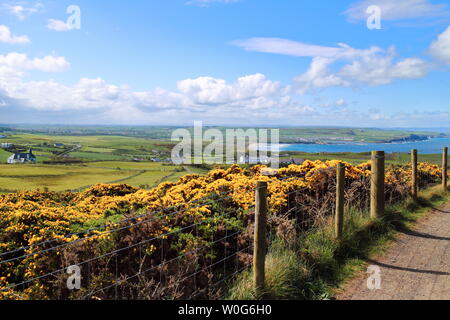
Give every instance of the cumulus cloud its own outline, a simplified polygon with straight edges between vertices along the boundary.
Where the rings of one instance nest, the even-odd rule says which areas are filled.
[[[437,40],[434,41],[431,45],[429,49],[430,52],[433,57],[437,60],[444,63],[445,64],[450,65],[450,25],[443,33],[438,36]]]
[[[125,85],[114,85],[100,78],[84,78],[71,85],[64,85],[53,80],[41,81],[25,81],[23,76],[14,68],[0,64],[0,110],[3,119],[15,119],[9,116],[18,113],[52,121],[70,123],[87,123],[98,124],[98,122],[116,124],[189,124],[196,119],[201,119],[212,124],[235,125],[246,125],[250,119],[253,124],[267,125],[274,124],[324,124],[333,119],[333,124],[352,125],[356,121],[361,125],[383,124],[387,120],[392,124],[420,122],[421,117],[436,119],[437,123],[449,120],[449,113],[437,111],[425,114],[411,113],[389,115],[381,112],[369,113],[348,109],[345,99],[338,99],[327,108],[321,111],[308,104],[301,103],[292,96],[286,94],[286,89],[277,83],[269,80],[262,74],[248,75],[230,83],[222,79],[203,77],[179,81],[177,91],[170,91],[159,88],[152,90],[136,92]]]
[[[213,119],[225,114],[236,114],[246,119],[257,115],[264,117],[273,112],[292,112],[296,114],[312,112],[311,108],[303,106],[286,94],[286,89],[277,82],[270,81],[263,74],[255,74],[242,77],[229,84],[226,80],[209,77],[201,77],[194,79],[185,79],[177,83],[178,91],[169,91],[161,88],[145,91],[133,91],[128,86],[111,84],[100,78],[83,78],[72,85],[65,85],[53,80],[41,81],[25,81],[24,72],[31,70],[36,70],[44,72],[57,72],[66,70],[70,65],[65,58],[51,55],[41,58],[30,58],[26,55],[13,52],[6,55],[0,55],[0,90],[5,98],[1,101],[9,101],[5,107],[15,105],[37,111],[70,112],[74,110],[98,112],[102,109],[102,113],[117,122],[127,120],[140,122],[152,115],[178,117],[182,115],[191,118],[198,114]]]
[[[72,27],[65,22],[60,20],[53,19],[49,19],[47,24],[47,28],[50,30],[61,32],[69,31],[72,30]]]
[[[14,16],[18,19],[22,21],[24,20],[33,14],[43,12],[44,8],[43,4],[38,2],[33,5],[30,5],[25,2],[21,1],[22,2],[18,2],[11,4],[9,3],[1,5],[1,9]]]
[[[355,60],[350,64],[344,66],[338,73],[338,75],[353,82],[374,85],[383,85],[388,84],[397,79],[416,79],[424,77],[428,74],[430,68],[430,64],[419,58],[407,58],[395,62],[394,59],[396,55],[395,48],[392,47],[382,54],[377,54],[363,55]]]
[[[151,123],[174,124],[187,123],[200,118],[215,124],[248,124],[249,119],[254,123],[268,124],[279,118],[290,119],[315,114],[315,109],[307,105],[303,105],[289,96],[282,95],[266,96],[257,96],[251,92],[254,88],[240,88],[241,92],[234,96],[222,96],[217,101],[217,89],[213,88],[209,94],[203,86],[201,98],[195,94],[169,91],[160,88],[136,93],[126,86],[118,86],[109,84],[101,78],[91,79],[83,79],[71,86],[64,85],[52,80],[46,81],[24,81],[20,79],[4,81],[0,72],[0,89],[8,99],[10,108],[12,103],[16,106],[37,112],[48,112],[65,114],[78,110],[81,119],[87,114],[96,114],[96,119],[105,122],[120,124],[147,124]],[[232,84],[224,84],[225,87],[234,87],[237,82]],[[192,81],[204,81],[200,79],[188,79]],[[212,82],[220,82],[220,78]],[[242,99],[238,98],[242,93]]]
[[[4,43],[13,44],[25,44],[30,42],[29,38],[26,35],[18,36],[13,35],[9,28],[10,27],[8,27],[4,25],[0,25],[0,42]]]
[[[9,68],[20,70],[36,70],[46,72],[60,72],[68,70],[70,68],[70,64],[64,57],[60,56],[49,55],[42,58],[37,58],[31,59],[25,54],[14,52],[12,52],[5,55],[0,55],[0,67],[4,67]]]
[[[335,47],[328,47],[276,38],[252,38],[247,40],[235,41],[231,44],[239,46],[248,51],[264,52],[299,57],[311,57],[312,61],[308,70],[295,78],[293,89],[302,94],[323,88],[340,86],[345,87],[361,84],[378,85],[388,84],[397,79],[414,79],[424,77],[429,72],[430,64],[420,58],[409,58],[396,60],[395,48],[391,47],[386,50],[376,46],[365,49],[357,49],[341,42]],[[345,62],[344,66],[339,70],[334,71],[333,66],[338,62]]]
[[[387,85],[397,79],[418,79],[426,76],[430,69],[430,64],[421,59],[415,58],[408,58],[395,61],[395,49],[392,47],[386,51],[381,50],[365,51],[361,51],[361,55],[352,57],[350,63],[345,64],[341,69],[333,72],[330,66],[342,58],[334,58],[336,59],[318,57],[314,57],[308,70],[294,79],[295,84],[294,88],[297,88],[298,92],[303,93],[310,92],[319,89],[338,86],[345,87],[362,84],[374,85]]]
[[[391,21],[420,18],[432,18],[450,16],[450,12],[447,4],[433,4],[428,0],[362,0],[351,5],[344,13],[350,22],[354,22],[368,19],[368,15],[366,11],[369,6],[375,5],[381,7],[382,19]]]
[[[260,97],[267,97],[279,93],[281,87],[279,83],[270,81],[263,74],[255,74],[239,78],[234,84],[228,84],[225,80],[208,77],[202,77],[195,79],[187,79],[178,82],[178,89],[195,103],[208,105],[211,104],[217,104],[228,103],[252,99]]]
[[[311,64],[308,70],[304,73],[298,76],[294,79],[295,85],[294,87],[298,92],[303,94],[309,92],[319,89],[336,86],[349,86],[352,84],[350,82],[335,74],[332,74],[329,69],[330,64],[336,60],[321,57],[317,57],[313,59]]]

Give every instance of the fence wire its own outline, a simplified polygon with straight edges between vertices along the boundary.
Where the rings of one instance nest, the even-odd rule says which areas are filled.
[[[23,246],[9,251],[0,252],[0,277],[12,270],[20,270],[26,265],[33,265],[32,271],[21,276],[8,274],[9,285],[0,287],[0,298],[2,293],[11,299],[92,300],[209,299],[223,298],[229,285],[245,270],[252,267],[255,205],[241,206],[232,196],[241,193],[253,198],[257,190],[253,184],[224,192],[215,192],[206,197],[180,205],[140,214],[128,213],[120,221]],[[333,165],[315,170],[312,176],[308,171],[269,176],[268,199],[269,204],[267,244],[277,237],[287,244],[293,243],[303,236],[333,221],[336,210],[337,167]],[[385,172],[384,195],[386,205],[398,204],[412,195],[413,167],[410,154],[390,154],[385,156]],[[368,213],[371,205],[371,162],[357,166],[347,166],[345,173],[344,196],[346,212],[350,209]],[[417,185],[419,190],[442,182],[442,168],[437,164],[430,164],[419,154],[417,169]],[[68,272],[69,267],[76,267],[80,274]]]

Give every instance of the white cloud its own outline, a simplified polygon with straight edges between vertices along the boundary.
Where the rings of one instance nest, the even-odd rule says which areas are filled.
[[[11,44],[25,44],[30,42],[29,38],[26,35],[18,36],[13,35],[8,27],[4,25],[0,25],[0,42]]]
[[[234,84],[227,84],[225,80],[208,77],[202,77],[195,79],[188,79],[178,82],[178,89],[195,103],[202,104],[219,104],[247,100],[262,97],[268,97],[279,93],[281,87],[279,83],[270,81],[263,74],[257,74],[238,78]]]
[[[349,63],[345,64],[342,68],[334,72],[330,70],[332,65],[340,60],[347,60],[339,57],[335,59],[318,57],[313,58],[310,68],[304,73],[294,79],[295,84],[294,89],[301,93],[311,92],[317,89],[340,86],[345,87],[362,84],[375,85],[385,85],[390,83],[397,79],[418,79],[426,76],[430,69],[430,64],[421,59],[415,58],[408,58],[397,61],[393,60],[396,56],[395,49],[392,47],[386,51],[380,49],[365,51],[360,51],[360,56],[356,55],[351,58]]]
[[[4,4],[0,7],[8,13],[15,16],[18,19],[22,21],[24,20],[33,14],[43,12],[44,8],[43,4],[38,2],[31,6],[22,1],[23,2],[17,2],[13,4]]]
[[[362,83],[372,85],[383,85],[388,84],[397,79],[416,79],[424,77],[428,74],[430,67],[428,63],[423,60],[416,58],[408,58],[395,62],[394,59],[396,55],[394,46],[381,54],[374,54],[364,55],[356,59],[350,64],[344,66],[338,73],[338,75],[351,82]]]
[[[300,57],[320,57],[338,59],[348,59],[365,54],[375,53],[381,51],[381,49],[374,46],[366,50],[355,49],[344,43],[338,43],[338,47],[330,47],[311,44],[278,38],[249,38],[251,39],[233,41],[231,44],[241,47],[248,51],[279,54]]]
[[[439,35],[437,40],[432,43],[429,49],[430,52],[433,57],[439,61],[444,63],[450,65],[450,25],[443,33]]]
[[[345,106],[347,105],[347,101],[346,103],[345,99],[341,98],[342,99],[338,99],[335,103],[335,105],[339,107]]]
[[[36,70],[46,72],[60,72],[68,70],[70,68],[70,64],[64,57],[58,56],[50,55],[40,58],[29,59],[27,55],[19,53],[13,52],[6,55],[0,55],[0,67],[7,67],[16,69],[21,70]]]
[[[241,77],[230,83],[224,80],[210,77],[202,77],[194,79],[186,79],[178,82],[178,91],[169,91],[161,88],[145,91],[133,91],[126,85],[120,86],[108,83],[100,78],[90,79],[84,78],[72,85],[64,85],[53,80],[41,81],[26,81],[22,70],[37,69],[51,71],[50,67],[43,68],[41,64],[23,54],[11,53],[0,57],[0,98],[4,102],[3,110],[26,110],[31,114],[47,115],[46,119],[59,119],[57,115],[67,115],[60,117],[65,121],[71,122],[96,123],[100,120],[104,123],[125,124],[149,124],[153,123],[168,124],[188,124],[192,121],[200,118],[205,121],[216,124],[248,124],[251,118],[252,123],[270,124],[274,121],[282,121],[316,114],[315,108],[303,104],[286,94],[286,89],[277,82],[269,81],[262,73]],[[72,118],[66,118],[68,114],[73,114]]]
[[[415,123],[422,123],[423,117],[441,123],[449,120],[450,114],[446,112],[387,114],[378,111],[369,113],[362,111],[348,109],[345,99],[337,100],[321,111],[308,104],[301,103],[291,96],[285,94],[285,89],[260,74],[246,76],[229,83],[221,79],[207,78],[187,79],[179,82],[179,91],[173,92],[158,88],[153,90],[136,92],[124,85],[120,86],[108,83],[100,78],[90,79],[84,78],[72,85],[64,85],[53,80],[43,81],[25,81],[22,74],[14,68],[0,64],[0,111],[5,110],[22,112],[39,115],[42,119],[71,123],[87,123],[136,124],[189,124],[196,119],[202,119],[205,123],[229,125],[246,125],[250,122],[255,125],[280,125],[284,124],[311,125],[326,123],[336,125],[385,125],[387,120],[392,125],[399,125]]]
[[[178,81],[178,91],[173,92],[159,88],[153,90],[136,92],[124,85],[120,86],[109,84],[101,78],[90,79],[86,78],[81,79],[73,85],[64,85],[53,80],[43,81],[25,81],[23,70],[38,70],[48,72],[66,71],[71,65],[62,57],[52,56],[30,59],[27,55],[13,52],[6,55],[0,55],[0,91],[8,101],[20,101],[21,106],[32,109],[43,111],[94,110],[104,110],[112,117],[122,115],[128,119],[131,114],[169,113],[173,110],[177,110],[177,115],[189,113],[192,115],[198,113],[211,116],[213,114],[217,117],[224,112],[228,114],[236,113],[247,118],[256,113],[266,113],[270,110],[278,110],[302,112],[310,112],[309,108],[304,108],[290,97],[285,94],[285,89],[277,82],[270,81],[263,74],[256,74],[238,78],[234,83],[228,83],[224,80],[207,77]]]
[[[208,95],[209,89],[203,87],[202,99],[195,94],[179,92],[172,92],[158,88],[154,90],[141,92],[134,92],[126,86],[118,86],[109,84],[101,78],[93,79],[83,79],[71,86],[64,85],[52,80],[46,81],[33,81],[27,82],[20,79],[4,81],[0,71],[0,90],[6,100],[19,103],[20,107],[37,112],[63,112],[78,111],[80,117],[87,114],[95,114],[96,119],[106,122],[121,124],[147,124],[151,123],[172,124],[189,123],[197,118],[216,124],[248,124],[251,118],[252,123],[264,123],[269,124],[273,121],[279,119],[283,120],[315,114],[315,109],[307,105],[303,105],[289,96],[280,95],[268,96],[255,96],[254,87],[243,87],[238,89],[235,96],[221,95],[217,96],[217,88],[213,88]],[[222,83],[224,87],[236,87],[239,80],[232,84],[223,83],[220,79],[211,80],[211,83]],[[189,79],[195,83],[203,82],[203,79]],[[210,103],[217,100],[215,104]]]
[[[50,30],[58,31],[59,32],[63,32],[72,30],[72,27],[65,22],[60,20],[53,19],[49,19],[48,21],[47,28]]]
[[[336,60],[320,57],[314,57],[308,70],[304,73],[298,76],[294,79],[295,85],[294,87],[298,92],[303,94],[309,92],[319,89],[328,87],[339,86],[349,86],[352,84],[339,76],[331,73],[328,66]]]
[[[323,88],[341,86],[346,87],[359,84],[380,85],[388,84],[397,79],[414,79],[424,77],[428,72],[430,67],[428,63],[418,58],[407,58],[399,61],[395,60],[396,54],[394,46],[386,50],[376,46],[365,49],[357,49],[341,42],[335,47],[322,46],[276,38],[251,38],[251,39],[232,42],[232,44],[242,47],[246,50],[251,51],[281,54],[298,57],[313,57],[312,61],[308,70],[294,79],[294,91],[302,94]],[[347,63],[339,70],[333,71],[331,67],[338,62]]]
[[[422,18],[433,18],[446,16],[450,15],[447,4],[433,4],[428,0],[364,0],[352,4],[344,13],[347,17],[349,21],[354,22],[367,19],[368,15],[366,12],[367,8],[372,5],[376,5],[381,8],[382,18],[384,20],[391,20],[389,21]]]
[[[248,51],[252,51],[259,52],[280,54],[301,57],[313,57],[317,56],[324,57],[335,57],[342,54],[345,49],[336,47],[327,47],[309,44],[278,38],[249,38],[251,39],[233,41],[231,44],[241,47]]]

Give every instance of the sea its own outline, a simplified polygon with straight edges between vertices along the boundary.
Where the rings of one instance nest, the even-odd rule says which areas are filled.
[[[407,153],[414,149],[417,149],[419,153],[426,154],[434,154],[441,153],[444,147],[450,147],[450,138],[434,138],[432,139],[414,142],[394,143],[363,143],[347,142],[328,144],[282,144],[278,147],[280,151],[298,151],[312,153],[318,153],[322,152],[329,153],[350,152],[357,153],[375,151],[384,151],[387,153]]]

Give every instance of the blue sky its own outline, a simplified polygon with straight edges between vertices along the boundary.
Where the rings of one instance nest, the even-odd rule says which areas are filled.
[[[115,124],[153,125],[157,124],[186,125],[202,119],[206,124],[241,125],[323,125],[393,127],[437,127],[450,125],[450,6],[442,0],[353,0],[349,1],[263,0],[156,0],[110,1],[92,0],[6,1],[0,3],[0,123]],[[366,8],[376,4],[380,9],[381,29],[368,29]],[[80,29],[68,24],[67,8],[75,4],[80,10]]]

